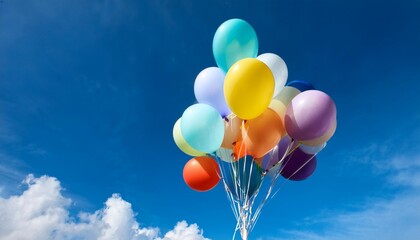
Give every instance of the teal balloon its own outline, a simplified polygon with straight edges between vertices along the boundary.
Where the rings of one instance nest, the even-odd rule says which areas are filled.
[[[258,40],[257,35],[255,31],[249,23],[243,20],[239,19],[230,19],[221,24],[218,29],[217,29],[213,39],[213,54],[216,62],[219,68],[221,68],[226,73],[232,65],[236,62],[242,59],[247,58],[256,58],[258,53]]]
[[[209,105],[198,103],[200,104],[195,104],[187,108],[184,112],[181,119],[181,131],[182,135],[187,143],[193,148],[199,151],[207,153],[212,153],[219,149],[222,143],[224,136],[224,121],[217,110]]]
[[[231,164],[230,167],[229,175],[223,177],[230,192],[239,200],[245,200],[251,198],[257,191],[260,187],[262,182],[262,171],[260,167],[254,161],[252,156],[245,156],[237,161],[227,164]],[[226,164],[225,162],[221,164]]]

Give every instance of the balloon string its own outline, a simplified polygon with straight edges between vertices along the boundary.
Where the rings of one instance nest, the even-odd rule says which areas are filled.
[[[253,175],[255,166],[251,163],[249,163],[248,181],[246,182],[247,186],[246,187],[246,191],[244,191],[243,196],[244,206],[242,206],[243,210],[243,215],[241,220],[243,225],[241,231],[242,238],[245,239],[248,237],[249,232],[253,225],[252,216],[252,207],[258,194],[259,188],[258,190],[257,188],[255,192],[250,192],[252,175]],[[245,162],[243,168],[243,176],[246,176],[246,166],[248,166],[247,160],[248,161],[254,161],[254,159],[247,156],[247,152],[246,154],[245,152]],[[247,129],[244,130],[246,130],[245,139],[248,138]],[[243,143],[246,141],[242,141],[242,145],[241,147],[245,148],[245,144]],[[245,127],[245,123],[244,121],[242,125],[244,129]],[[245,151],[246,152],[246,149],[244,149]],[[252,194],[253,196],[250,195]]]
[[[269,198],[271,194],[280,175],[281,169],[279,169],[275,174],[271,181],[268,191],[265,197],[257,208],[253,218],[254,226],[253,226],[254,228],[255,224],[258,220],[261,213],[262,209]],[[282,164],[282,163],[287,156],[292,152],[298,148],[293,148],[293,145],[295,145],[295,143],[293,139],[290,144],[287,147],[285,152],[277,164]],[[280,190],[278,190],[274,193],[276,193]]]
[[[290,149],[289,148],[286,152],[286,156],[285,157],[289,156],[291,154],[297,149],[300,147],[301,143],[296,141],[297,140],[292,139]]]
[[[239,216],[235,206],[234,205],[234,197],[229,189],[225,179],[228,176],[232,177],[229,172],[229,175],[227,175],[226,170],[223,163],[222,164],[223,160],[220,159],[228,159],[233,157],[227,152],[223,151],[219,151],[218,154],[222,156],[217,156],[217,153],[214,157],[218,160],[220,164],[219,165],[220,171],[222,176],[221,177],[223,181],[224,189],[225,187],[225,192],[227,193],[227,197],[229,201],[234,214],[236,219]]]
[[[230,164],[231,169],[230,169],[233,174],[231,176],[233,179],[235,191],[239,199],[235,200],[232,193],[229,194],[234,210],[235,216],[237,220],[237,227],[235,230],[234,237],[236,236],[236,232],[239,231],[244,240],[248,234],[250,213],[248,212],[249,208],[249,199],[248,201],[249,187],[250,185],[248,184],[246,189],[241,188],[240,186],[244,186],[245,182],[246,165],[246,161],[250,161],[249,157],[244,157],[245,164],[241,170],[239,164],[235,161]],[[240,152],[244,146],[240,145]],[[242,171],[242,178],[241,176],[238,171]],[[251,182],[249,178],[248,183]],[[225,190],[229,190],[226,187]]]
[[[286,153],[283,158],[281,162],[281,166],[277,172],[275,178],[278,178],[281,174],[281,173],[290,160],[290,158],[288,158],[286,162],[284,162],[286,157],[287,157],[294,153],[294,151],[302,144],[292,139],[292,143],[293,142],[290,146],[289,145],[290,149],[286,151]],[[271,197],[272,198],[278,193],[290,178],[290,177],[288,178],[283,180],[282,184],[278,186],[278,188],[275,192]],[[295,175],[293,174],[296,174],[296,172],[294,172],[291,177]]]
[[[266,194],[258,205],[254,212],[253,210],[256,203],[257,196],[261,193],[260,188],[268,171],[263,172],[262,177],[261,175],[262,180],[259,187],[254,192],[251,192],[251,186],[252,174],[255,169],[254,164],[247,162],[255,160],[247,155],[244,143],[248,136],[247,133],[243,135],[243,140],[236,143],[241,145],[236,147],[240,151],[237,153],[245,153],[245,156],[234,155],[227,151],[219,151],[218,154],[214,154],[216,158],[220,163],[221,177],[222,178],[225,190],[237,223],[232,238],[234,240],[238,232],[241,234],[242,239],[247,239],[249,234],[255,226],[260,216],[263,207],[267,201],[275,196],[283,186],[288,179],[285,180],[275,192],[274,189],[279,178],[281,172],[290,159],[289,157],[286,162],[284,162],[286,158],[294,152],[301,144],[292,139],[283,155],[279,161],[274,167],[280,166],[272,178],[268,190]],[[243,157],[243,165],[239,164],[238,158]],[[233,186],[229,186],[227,180],[229,176]],[[245,121],[242,121],[241,125],[242,129],[245,129]],[[303,166],[293,173],[292,176],[298,172]],[[226,162],[230,162],[227,164],[223,164],[223,158]],[[270,157],[273,157],[273,151],[270,152]],[[251,167],[247,167],[249,163]],[[249,177],[245,177],[247,173]]]

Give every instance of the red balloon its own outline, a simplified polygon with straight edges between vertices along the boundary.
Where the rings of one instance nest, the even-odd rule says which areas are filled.
[[[183,172],[183,176],[184,180],[188,186],[192,189],[197,191],[201,191],[201,192],[210,190],[216,186],[220,180],[220,176],[221,176],[219,167],[217,163],[213,158],[205,156],[199,156],[192,159],[188,161],[184,167]]]

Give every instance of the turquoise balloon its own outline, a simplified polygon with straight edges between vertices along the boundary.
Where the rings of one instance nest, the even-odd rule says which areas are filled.
[[[249,23],[243,20],[239,19],[230,19],[221,24],[217,30],[214,36],[213,41],[213,54],[218,67],[227,72],[232,65],[239,60],[246,58],[256,58],[258,53],[258,43],[257,34]]]
[[[200,103],[199,104],[195,104],[187,108],[184,112],[181,119],[181,131],[182,135],[187,143],[193,148],[199,151],[207,153],[212,153],[219,149],[222,143],[224,136],[224,121],[217,110],[209,105]]]
[[[248,199],[252,197],[260,187],[262,182],[262,173],[261,168],[257,165],[252,156],[246,156],[236,161],[231,163],[230,171],[230,175],[224,176],[224,180],[228,188],[231,192],[237,199],[242,200]],[[225,162],[221,164],[226,164]]]

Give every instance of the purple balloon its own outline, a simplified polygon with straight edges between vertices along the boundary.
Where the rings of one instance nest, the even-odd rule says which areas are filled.
[[[285,127],[288,134],[294,139],[300,141],[311,140],[323,136],[330,128],[333,122],[336,118],[336,106],[334,102],[326,93],[316,90],[309,90],[301,93],[294,97],[288,106],[285,117]]]
[[[298,147],[294,152],[285,158],[282,163],[281,175],[285,178],[291,180],[298,181],[303,180],[307,178],[312,175],[316,168],[317,164],[317,158],[313,155],[307,154],[301,151]]]
[[[263,159],[261,163],[261,168],[265,170],[269,170],[270,169],[274,166],[281,160],[282,160],[286,153],[290,147],[291,143],[291,138],[288,136],[286,136],[280,140],[278,144],[274,147],[272,151],[271,151],[263,157]]]
[[[204,103],[209,105],[217,109],[220,114],[224,117],[228,116],[231,112],[225,100],[224,95],[224,91],[223,89],[224,85],[225,73],[220,68],[214,67],[208,67],[199,73],[195,80],[194,87],[194,93],[196,98],[199,103]]]

